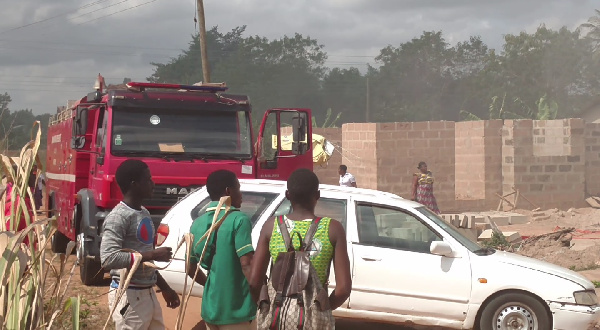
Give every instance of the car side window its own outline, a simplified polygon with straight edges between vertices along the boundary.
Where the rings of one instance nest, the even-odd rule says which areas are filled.
[[[320,198],[317,203],[315,210],[315,215],[318,217],[329,217],[333,219],[338,220],[343,226],[346,230],[347,216],[347,199],[324,198]],[[280,205],[277,209],[273,215],[273,217],[284,215],[291,213],[292,209],[291,204],[289,200],[285,199]]]
[[[258,219],[264,211],[273,201],[277,196],[277,194],[256,192],[242,192],[243,200],[241,208],[241,211],[245,213],[250,219],[253,227]],[[190,214],[191,218],[194,220],[205,213],[207,208],[211,201],[210,198],[205,198],[193,208]]]
[[[359,242],[366,245],[403,250],[421,253],[430,253],[430,246],[432,241],[441,241],[442,239],[437,233],[432,230],[419,219],[411,214],[405,211],[373,205],[367,204],[357,204],[357,221],[359,237]]]

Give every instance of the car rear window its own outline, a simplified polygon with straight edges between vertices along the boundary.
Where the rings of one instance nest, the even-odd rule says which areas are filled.
[[[333,219],[338,220],[343,226],[346,230],[347,214],[347,199],[321,198],[317,202],[315,209],[315,215],[318,217],[329,217]],[[278,208],[273,215],[275,217],[282,215],[286,215],[292,212],[291,205],[289,200],[285,199]]]
[[[253,228],[262,213],[273,201],[278,195],[274,193],[254,192],[246,192],[242,191],[243,200],[241,210],[250,218]],[[190,214],[192,219],[196,219],[203,214],[204,214],[207,207],[210,203],[210,198],[205,198],[193,208]]]

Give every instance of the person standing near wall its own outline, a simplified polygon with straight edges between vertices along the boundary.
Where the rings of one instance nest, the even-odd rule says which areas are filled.
[[[353,187],[357,187],[355,177],[351,174],[347,172],[347,166],[345,165],[340,165],[339,167],[338,174],[340,175],[339,184],[340,186]]]
[[[433,193],[433,188],[434,178],[432,172],[428,171],[427,164],[422,160],[418,165],[418,172],[413,174],[412,197],[413,201],[423,204],[437,214],[440,214],[437,204],[436,200]]]

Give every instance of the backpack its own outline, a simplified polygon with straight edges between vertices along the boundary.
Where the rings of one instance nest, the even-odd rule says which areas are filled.
[[[315,269],[311,263],[307,249],[311,246],[321,218],[314,219],[311,224],[303,241],[300,233],[294,232],[294,237],[298,236],[302,243],[299,250],[295,250],[283,216],[276,218],[287,252],[280,252],[275,262],[271,268],[271,275],[267,282],[262,288],[258,304],[257,325],[258,329],[297,330],[310,330],[335,329],[335,323],[329,303],[328,291],[323,286],[318,277]]]

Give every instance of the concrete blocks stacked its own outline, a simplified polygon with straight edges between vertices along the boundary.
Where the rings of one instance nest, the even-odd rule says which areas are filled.
[[[476,243],[479,240],[484,240],[490,238],[494,226],[506,226],[518,224],[524,224],[530,222],[527,216],[516,213],[491,211],[489,212],[466,213],[456,214],[443,214],[442,217],[445,221],[460,229],[468,229],[468,233],[465,231],[460,231]],[[513,237],[510,239],[516,239],[513,232],[504,232],[505,236]]]

